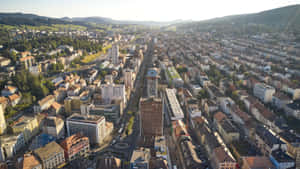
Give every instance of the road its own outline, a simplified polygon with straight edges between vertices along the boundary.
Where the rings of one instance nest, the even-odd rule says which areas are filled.
[[[123,117],[120,122],[120,125],[115,127],[117,127],[126,126],[131,116],[131,115],[127,113],[130,111],[135,112],[135,119],[133,127],[133,131],[131,135],[127,136],[124,138],[122,138],[122,134],[117,134],[117,135],[114,139],[113,144],[111,144],[105,148],[100,151],[96,152],[97,155],[105,154],[107,153],[114,154],[115,156],[120,158],[126,161],[130,161],[130,159],[134,149],[135,149],[140,135],[140,118],[138,105],[141,97],[145,96],[146,79],[145,77],[147,70],[151,65],[153,53],[154,52],[153,47],[154,44],[151,40],[148,44],[148,48],[144,55],[144,59],[140,67],[140,69],[137,75],[136,80],[134,85],[135,89],[132,91],[130,99],[128,101],[127,106],[124,111]],[[122,143],[128,144],[128,147],[121,149],[116,147],[116,144],[119,144]],[[124,128],[123,133],[125,130]]]

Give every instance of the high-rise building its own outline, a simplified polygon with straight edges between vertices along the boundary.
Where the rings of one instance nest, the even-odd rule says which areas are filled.
[[[104,116],[92,115],[84,115],[76,114],[76,113],[67,118],[67,119],[66,123],[68,136],[70,136],[77,133],[81,133],[84,136],[88,137],[90,141],[91,144],[101,144],[106,135],[106,125],[105,118]]]
[[[147,75],[147,93],[148,97],[155,96],[153,97],[157,97],[157,93],[158,81],[159,75],[158,77],[158,72],[156,68],[152,68],[148,70]]]
[[[110,52],[109,55],[110,53],[110,58],[113,65],[118,65],[119,63],[119,48],[118,44],[113,44],[111,50],[110,48]]]
[[[142,98],[140,101],[141,124],[141,134],[144,136],[159,136],[163,135],[163,117],[162,104],[162,100],[158,98],[151,97],[149,98]]]
[[[124,83],[126,88],[132,89],[134,85],[134,73],[132,69],[125,69],[124,72]]]
[[[123,103],[126,104],[125,86],[124,84],[123,84],[102,84],[101,87],[102,99],[104,103],[109,104],[114,100],[122,100]]]
[[[0,104],[0,135],[2,135],[6,130],[6,123],[4,115],[4,112],[2,104]]]

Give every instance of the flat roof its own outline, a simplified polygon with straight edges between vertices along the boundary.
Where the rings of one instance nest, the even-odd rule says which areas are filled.
[[[91,123],[96,124],[103,120],[104,118],[104,116],[94,115],[81,115],[76,113],[67,118],[67,121],[79,122],[86,123]]]
[[[175,90],[176,89],[166,89],[166,95],[168,99],[169,104],[172,111],[172,115],[171,120],[176,120],[185,118],[184,117],[184,115],[179,103],[176,97]]]

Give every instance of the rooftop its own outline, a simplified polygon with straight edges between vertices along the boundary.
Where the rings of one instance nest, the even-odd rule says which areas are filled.
[[[249,157],[244,157],[243,160],[251,169],[274,169],[277,168],[273,165],[268,157],[260,156],[251,156]]]
[[[37,154],[43,161],[46,160],[51,157],[55,154],[59,153],[64,152],[63,148],[58,144],[54,141],[51,142],[43,147],[39,148],[38,149],[34,151],[36,155]]]
[[[67,118],[67,121],[81,122],[84,123],[91,123],[96,124],[102,121],[103,120],[105,120],[104,116],[92,115],[87,115],[89,116],[83,115],[81,115],[76,113]]]
[[[179,119],[183,119],[184,117],[184,115],[179,103],[176,97],[175,90],[176,89],[166,89],[166,95],[172,112],[172,116],[171,119],[174,120]]]

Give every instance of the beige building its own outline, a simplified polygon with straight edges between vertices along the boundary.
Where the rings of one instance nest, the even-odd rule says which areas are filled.
[[[37,155],[41,162],[43,167],[43,169],[52,169],[64,164],[65,163],[64,150],[61,146],[54,141],[45,146],[38,149],[33,152]]]
[[[43,132],[47,134],[51,135],[57,138],[58,139],[59,139],[65,136],[64,122],[61,118],[52,116],[45,118],[44,124],[43,127]]]
[[[1,103],[0,105],[0,135],[4,134],[4,133],[6,130],[6,122],[4,114],[4,109]]]
[[[38,134],[39,130],[39,125],[38,120],[36,116],[32,117],[28,116],[22,116],[12,125],[12,129],[13,133],[22,133],[24,134],[24,138],[26,143],[34,136]]]

